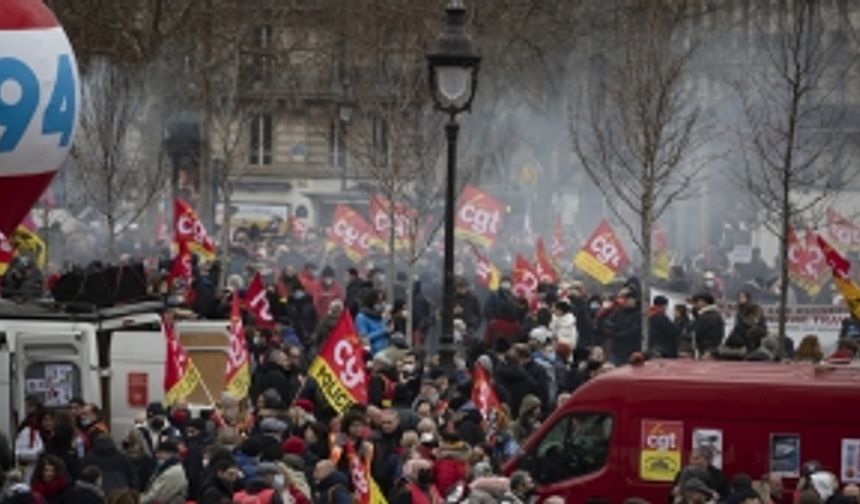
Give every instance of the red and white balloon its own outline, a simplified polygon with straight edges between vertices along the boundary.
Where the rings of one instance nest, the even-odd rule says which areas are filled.
[[[0,114],[0,231],[8,236],[23,219],[47,187],[66,158],[73,139],[78,120],[80,97],[79,75],[73,50],[65,33],[52,12],[39,0],[0,0]]]

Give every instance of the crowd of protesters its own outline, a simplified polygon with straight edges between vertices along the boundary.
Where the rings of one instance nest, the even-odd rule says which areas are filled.
[[[298,251],[260,249],[241,236],[234,251],[244,262],[232,262],[225,273],[227,289],[218,289],[221,267],[194,262],[193,295],[184,301],[203,318],[228,319],[230,290],[244,291],[254,273],[263,269],[274,328],[257,328],[247,313],[246,340],[253,359],[253,378],[247,400],[224,393],[212,408],[193,412],[183,400],[166,408],[159,401],[149,405],[128,433],[110,432],[98,406],[74,399],[68,409],[50,410],[29,397],[27,414],[10,440],[0,436],[0,460],[4,474],[0,503],[183,503],[299,503],[344,504],[354,502],[354,484],[346,452],[353,451],[369,465],[374,480],[391,504],[454,502],[533,502],[536,485],[532,475],[520,470],[503,477],[501,469],[546,417],[578,388],[596,376],[633,360],[646,358],[715,359],[770,361],[785,359],[820,361],[826,357],[813,334],[794,348],[790,339],[775,337],[752,293],[738,292],[738,314],[730,332],[716,301],[721,294],[707,274],[688,304],[676,304],[670,313],[665,296],[643,301],[638,280],[631,278],[608,295],[589,292],[593,285],[575,281],[540,286],[533,300],[515,296],[509,274],[492,293],[462,276],[457,278],[454,308],[456,341],[465,351],[457,355],[453,371],[442,366],[437,355],[426,350],[438,332],[440,285],[398,272],[390,289],[383,269],[367,268],[366,273],[338,262],[319,268]],[[730,482],[711,463],[712,454],[703,449],[694,453],[667,498],[675,503],[857,503],[857,487],[840,485],[830,472],[811,461],[796,489],[785,490],[779,477],[735,475]],[[308,367],[343,311],[349,311],[366,351],[369,379],[369,402],[337,416],[307,375]],[[474,366],[483,367],[502,405],[491,426],[471,401]],[[851,329],[860,326],[849,318],[835,358],[855,358],[858,348]],[[642,349],[642,303],[649,303],[649,341]],[[257,261],[272,253],[265,269]],[[545,502],[564,502],[559,496]]]

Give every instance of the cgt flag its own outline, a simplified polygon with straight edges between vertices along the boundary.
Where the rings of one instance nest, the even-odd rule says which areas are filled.
[[[506,208],[503,204],[490,195],[472,186],[465,186],[458,202],[455,224],[455,233],[458,237],[472,241],[487,249],[491,247],[501,228],[501,220]]]
[[[352,442],[346,443],[345,452],[347,459],[355,493],[354,497],[357,504],[387,504],[387,501],[371,474],[370,467],[370,460],[363,461],[356,452]]]
[[[860,289],[854,281],[850,279],[849,274],[851,263],[822,238],[818,235],[817,242],[828,264],[831,268],[834,282],[845,300],[852,315],[856,317],[860,318]]]
[[[362,345],[355,330],[349,311],[344,311],[319,353],[309,368],[308,376],[315,379],[319,388],[330,405],[339,415],[353,404],[366,404],[368,397],[368,386]]]
[[[162,323],[166,338],[167,348],[163,386],[164,392],[164,397],[163,401],[166,405],[170,405],[181,399],[187,398],[201,381],[200,373],[176,335],[173,324],[167,317],[162,317]]]
[[[499,269],[481,252],[475,244],[468,242],[470,248],[475,258],[475,268],[476,280],[483,285],[489,290],[493,292],[498,290],[500,282],[501,276]]]
[[[471,396],[472,401],[476,409],[480,411],[485,421],[489,422],[494,414],[500,407],[500,402],[490,382],[486,371],[480,363],[476,363],[474,367],[473,376],[473,386]]]
[[[188,250],[207,260],[211,260],[215,257],[216,249],[214,243],[209,236],[204,226],[191,206],[177,197],[174,201],[174,233],[175,241],[180,244],[184,242],[188,245]]]
[[[547,255],[542,238],[538,238],[536,246],[536,257],[535,268],[540,282],[551,284],[558,284],[560,278],[550,257]]]
[[[414,223],[418,212],[406,205],[393,203],[388,199],[379,195],[372,197],[370,208],[371,223],[378,238],[378,242],[383,250],[387,250],[389,237],[392,226],[392,215],[394,223],[394,250],[409,250],[411,240],[414,233]]]
[[[536,292],[539,284],[539,278],[535,268],[529,261],[520,255],[517,255],[512,280],[513,285],[512,290],[513,294],[531,300]]]
[[[823,284],[822,277],[827,265],[822,249],[817,244],[817,233],[808,230],[804,239],[800,240],[794,230],[790,229],[788,238],[789,244],[788,256],[790,280],[805,291],[809,296],[814,297],[820,292]]]
[[[264,283],[259,272],[257,272],[254,277],[245,294],[243,301],[248,310],[253,314],[258,327],[270,328],[274,326],[274,320],[271,311]]]
[[[235,397],[240,400],[247,396],[250,386],[250,359],[246,344],[246,337],[242,321],[238,295],[234,291],[232,295],[231,312],[229,328],[230,347],[226,364],[226,389]]]
[[[585,244],[580,252],[575,256],[574,263],[579,269],[603,284],[608,284],[626,267],[629,261],[627,254],[616,234],[607,221],[603,219]]]
[[[328,233],[326,251],[339,247],[343,249],[349,259],[355,262],[362,260],[376,244],[373,227],[357,212],[347,205],[339,205],[335,208],[333,223]]]
[[[827,212],[828,232],[829,236],[841,250],[852,251],[860,251],[860,228],[854,223],[831,208]]]

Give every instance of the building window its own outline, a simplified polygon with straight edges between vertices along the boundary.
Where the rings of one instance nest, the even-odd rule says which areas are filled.
[[[255,27],[255,47],[258,49],[269,49],[271,45],[272,35],[272,25],[263,25]]]
[[[335,119],[330,123],[329,140],[329,163],[331,167],[341,169],[346,168],[346,138],[344,128],[340,120]]]
[[[265,82],[271,79],[273,62],[273,55],[270,53],[272,44],[272,27],[268,25],[254,27],[254,38],[253,73],[255,80]]]
[[[272,164],[272,147],[273,143],[272,114],[258,114],[252,119],[250,127],[250,157],[249,161],[251,165],[268,165]]]
[[[387,122],[383,119],[377,118],[373,118],[373,145],[376,158],[376,165],[380,167],[384,167],[388,165],[389,159],[389,141],[388,134],[389,134]]]

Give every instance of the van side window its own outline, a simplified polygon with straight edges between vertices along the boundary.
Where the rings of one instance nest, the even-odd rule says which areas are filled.
[[[534,466],[534,476],[540,484],[549,484],[596,472],[604,466],[608,457],[613,423],[611,415],[599,413],[574,413],[559,420],[536,446],[536,450],[533,454]]]

